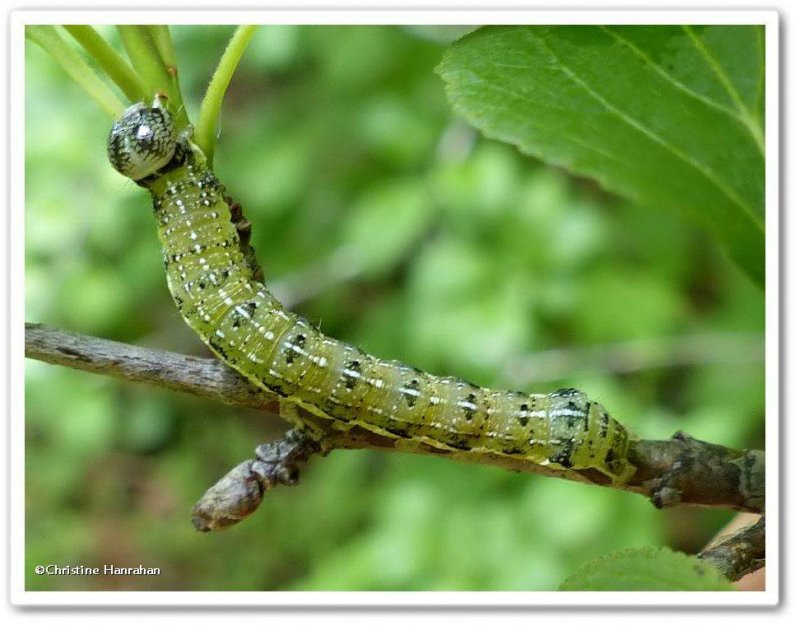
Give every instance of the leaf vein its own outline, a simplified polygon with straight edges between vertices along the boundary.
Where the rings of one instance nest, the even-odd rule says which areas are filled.
[[[763,130],[758,122],[753,116],[743,101],[741,96],[734,86],[716,58],[711,53],[702,41],[691,28],[687,26],[683,26],[684,31],[690,39],[729,95],[738,109],[742,119],[759,148],[763,156],[765,149],[763,135]]]
[[[601,30],[629,49],[639,57],[659,75],[676,89],[729,116],[733,119],[741,123],[753,139],[760,152],[764,154],[764,145],[760,133],[754,133],[752,117],[746,109],[737,108],[733,109],[722,104],[695,90],[676,78],[662,67],[631,41],[606,26],[599,26]]]
[[[750,206],[732,189],[717,177],[707,168],[666,140],[611,103],[571,70],[562,59],[558,57],[556,53],[543,37],[537,35],[529,30],[524,30],[530,37],[537,38],[548,51],[563,73],[590,96],[603,106],[610,113],[616,116],[626,124],[669,152],[675,157],[693,167],[716,187],[748,216],[760,230],[760,232],[764,232],[764,225]]]

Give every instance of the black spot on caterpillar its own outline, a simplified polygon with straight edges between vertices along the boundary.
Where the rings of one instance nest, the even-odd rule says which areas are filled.
[[[618,483],[626,481],[636,469],[627,461],[629,436],[625,428],[609,416],[604,408],[575,389],[562,389],[547,395],[487,389],[454,377],[438,377],[395,361],[382,360],[320,333],[302,318],[286,310],[264,285],[248,241],[249,230],[241,225],[241,214],[224,194],[224,188],[207,165],[204,155],[190,140],[190,130],[178,136],[171,117],[157,100],[151,108],[141,102],[129,108],[111,130],[107,151],[113,167],[150,191],[170,290],[183,319],[222,360],[257,385],[323,417],[357,426],[391,437],[416,440],[439,449],[523,457],[539,464],[568,469],[594,468]]]

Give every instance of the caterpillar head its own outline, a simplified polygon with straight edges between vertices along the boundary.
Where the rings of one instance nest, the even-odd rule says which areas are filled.
[[[115,122],[110,132],[107,143],[107,153],[112,166],[120,173],[136,181],[140,180],[155,173],[170,162],[176,150],[178,138],[173,120],[169,112],[156,101],[152,107],[142,103],[137,103],[126,109],[121,118]]]

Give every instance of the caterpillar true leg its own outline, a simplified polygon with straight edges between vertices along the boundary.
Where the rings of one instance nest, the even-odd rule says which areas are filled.
[[[151,193],[169,287],[181,315],[218,357],[257,385],[280,396],[284,403],[299,405],[321,417],[346,426],[356,425],[388,437],[424,442],[442,449],[521,457],[536,463],[564,469],[596,469],[618,483],[626,481],[636,470],[627,459],[629,433],[600,405],[573,388],[545,394],[486,389],[459,378],[435,376],[398,362],[379,359],[320,333],[314,326],[284,308],[257,277],[221,184],[208,166],[204,155],[191,141],[190,133],[176,133],[172,118],[157,100],[153,106],[134,104],[112,128],[107,146],[111,165]],[[302,419],[293,412],[291,421],[302,424]]]

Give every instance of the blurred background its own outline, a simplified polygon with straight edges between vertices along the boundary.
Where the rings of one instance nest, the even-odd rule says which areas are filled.
[[[225,99],[215,171],[253,223],[253,242],[275,294],[328,333],[378,355],[489,386],[547,393],[561,386],[580,387],[643,438],[667,438],[677,430],[732,447],[764,447],[764,296],[701,232],[669,215],[610,196],[593,183],[518,154],[511,146],[483,139],[451,114],[436,68],[445,47],[440,29],[390,27],[278,26],[258,30]],[[191,506],[209,486],[262,442],[279,437],[287,426],[278,417],[28,360],[26,364],[26,553],[29,590],[551,590],[579,564],[617,549],[656,544],[694,553],[733,515],[723,511],[684,509],[657,511],[642,497],[551,479],[403,454],[343,450],[309,464],[297,488],[277,488],[252,518],[222,534],[199,534],[190,523]],[[179,318],[166,287],[148,196],[109,167],[104,146],[111,122],[39,47],[28,43],[26,62],[26,320],[164,350],[207,356],[205,348]],[[174,27],[182,88],[192,117],[233,27]],[[45,564],[162,568],[159,577],[35,576],[33,566]]]

